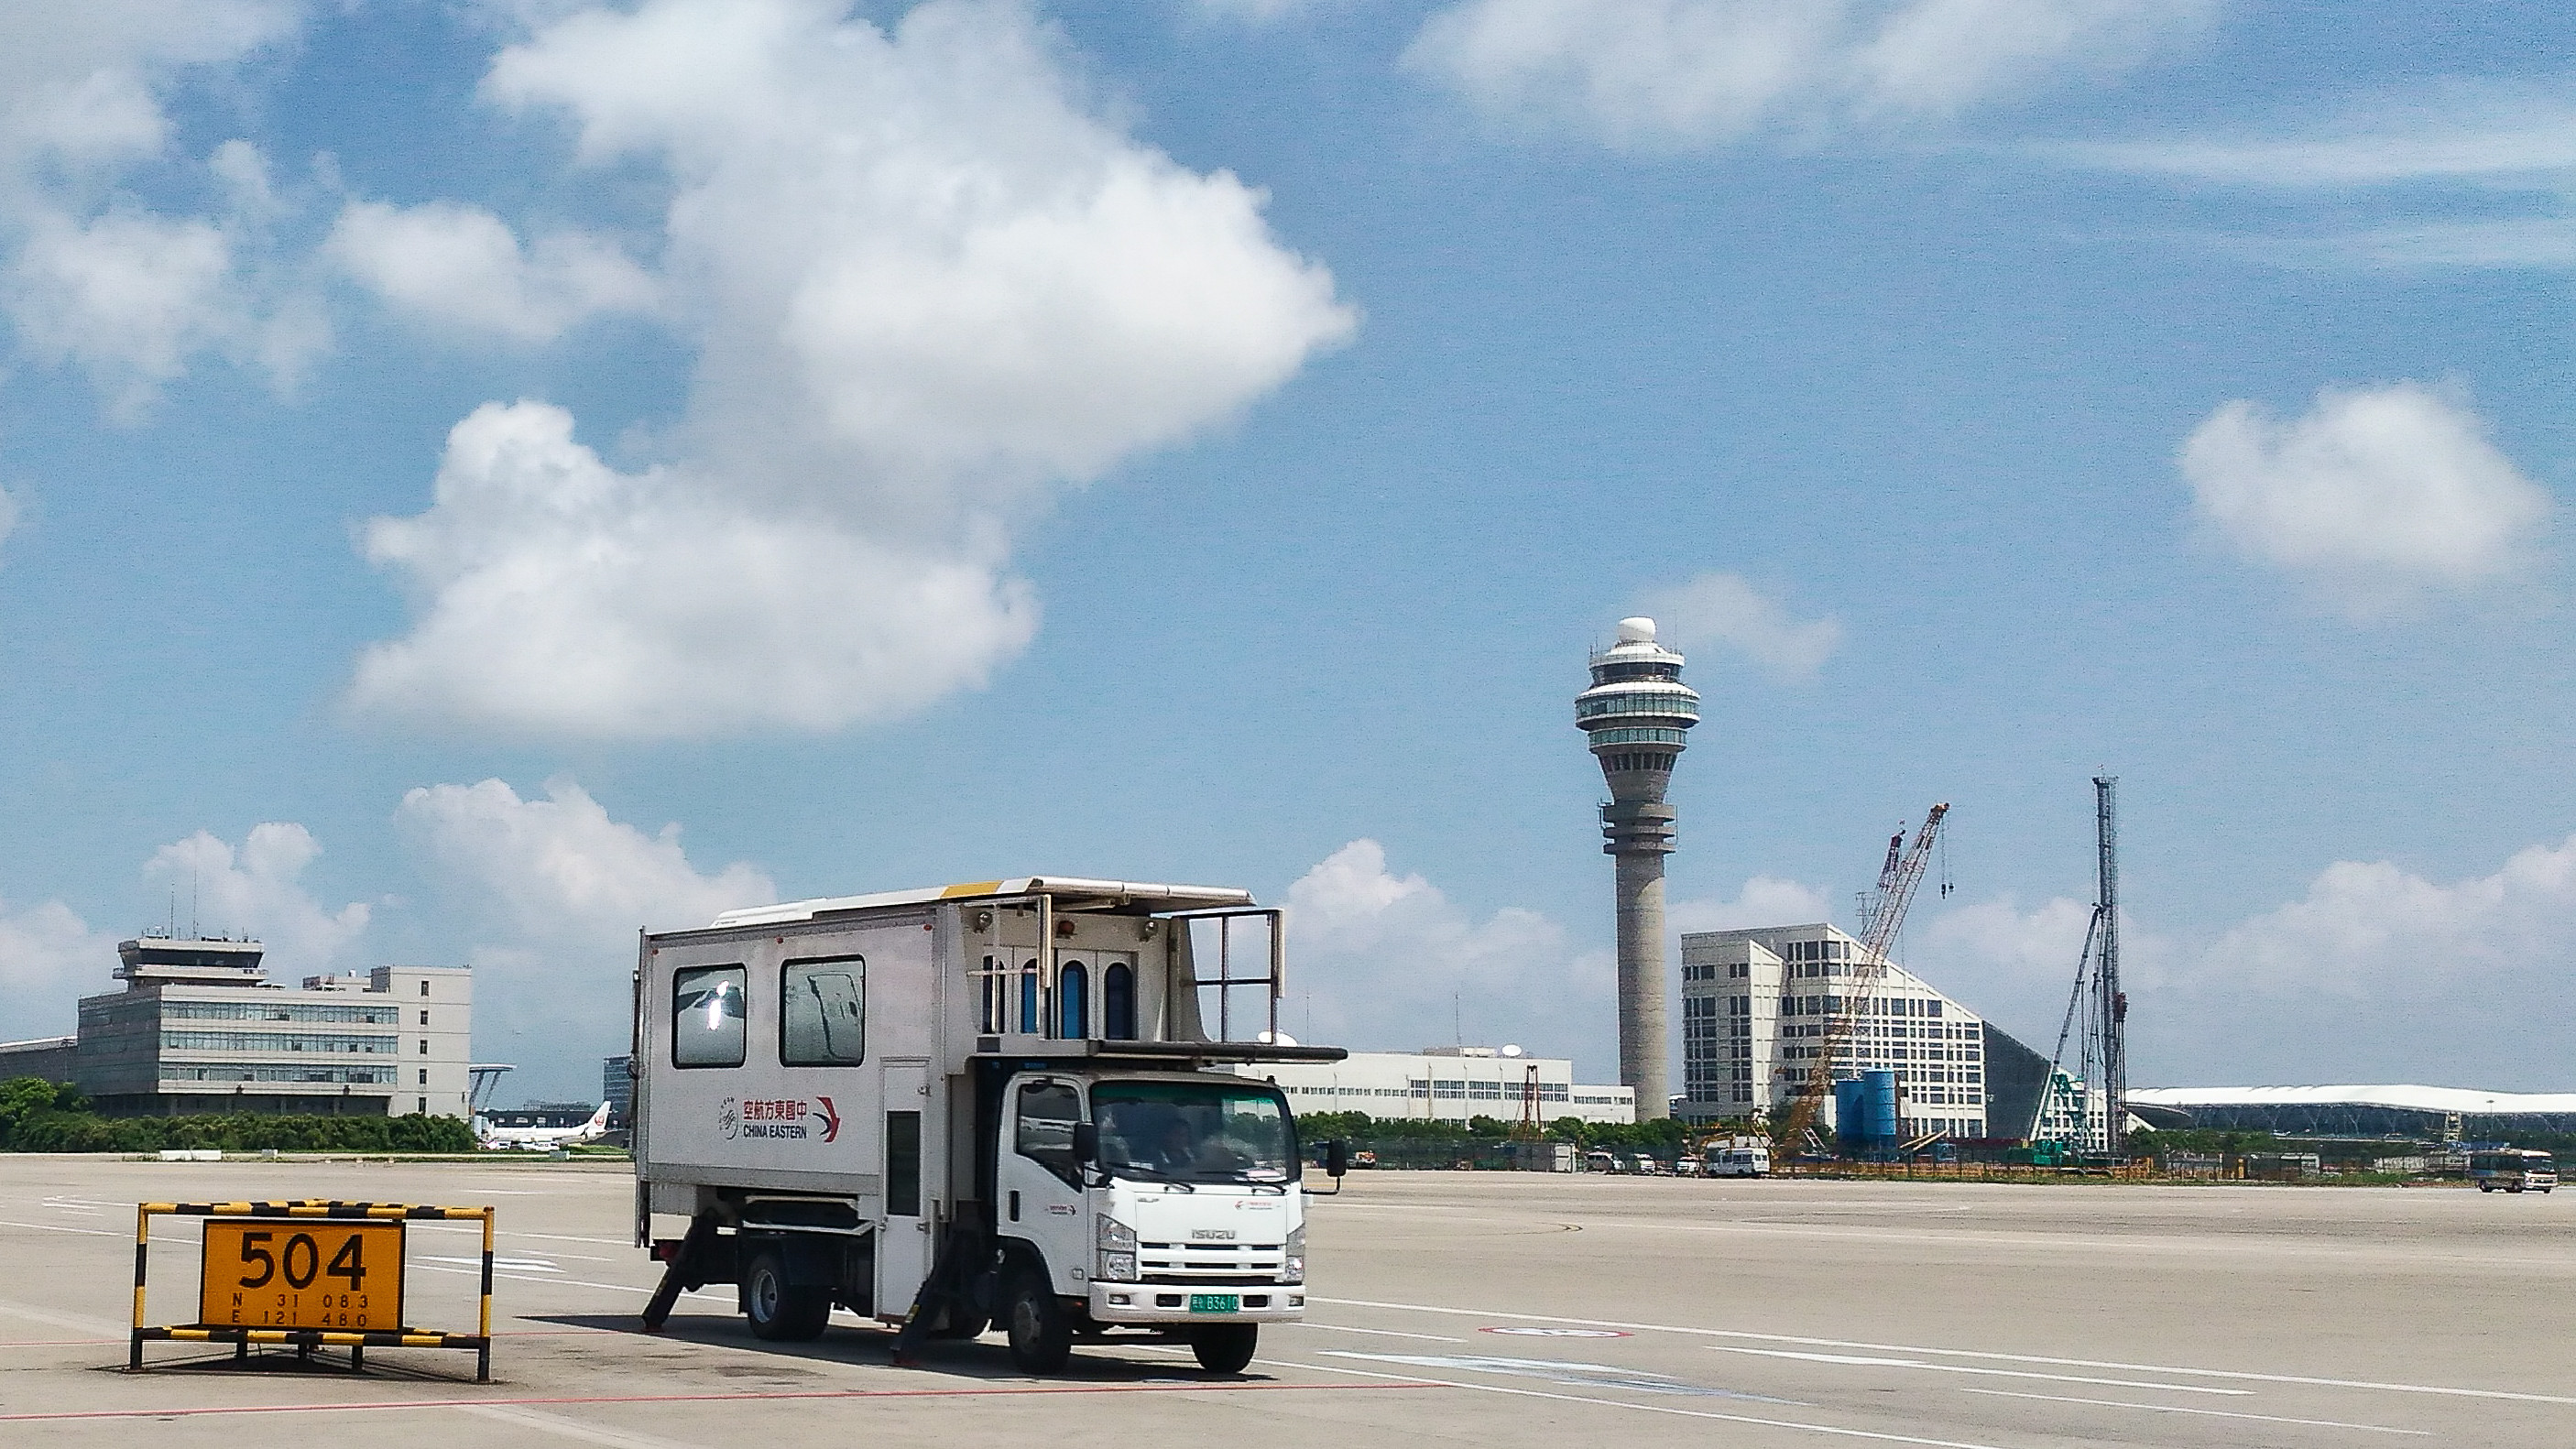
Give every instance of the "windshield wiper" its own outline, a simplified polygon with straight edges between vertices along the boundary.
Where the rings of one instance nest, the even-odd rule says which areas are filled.
[[[1195,1192],[1195,1187],[1191,1181],[1170,1173],[1162,1169],[1139,1163],[1110,1164],[1106,1169],[1114,1176],[1127,1176],[1177,1186],[1188,1192]]]

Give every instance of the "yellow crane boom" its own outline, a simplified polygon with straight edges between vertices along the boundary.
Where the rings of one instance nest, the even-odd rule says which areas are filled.
[[[1949,808],[1948,803],[1936,803],[1928,812],[1910,847],[1900,852],[1903,830],[1891,841],[1887,860],[1880,877],[1876,902],[1863,925],[1864,938],[1847,985],[1828,1014],[1824,1032],[1811,1048],[1811,1060],[1806,1079],[1792,1096],[1783,1134],[1793,1146],[1806,1134],[1830,1092],[1836,1055],[1849,1041],[1864,1011],[1869,987],[1885,976],[1888,952],[1903,923],[1913,894],[1927,869],[1939,828]]]

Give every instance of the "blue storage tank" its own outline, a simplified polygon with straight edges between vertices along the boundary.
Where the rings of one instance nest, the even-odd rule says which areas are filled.
[[[1861,1115],[1866,1148],[1873,1151],[1893,1151],[1898,1144],[1899,1121],[1897,1073],[1889,1068],[1863,1071],[1859,1084],[1861,1091]]]
[[[1865,1085],[1860,1079],[1846,1079],[1833,1082],[1836,1131],[1840,1149],[1845,1153],[1856,1155],[1868,1149],[1869,1143],[1863,1094]]]

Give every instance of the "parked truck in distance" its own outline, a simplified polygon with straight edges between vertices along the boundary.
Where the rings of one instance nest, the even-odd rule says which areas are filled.
[[[924,1338],[973,1338],[998,1325],[1024,1371],[1055,1371],[1076,1341],[1141,1336],[1187,1344],[1209,1372],[1239,1372],[1254,1355],[1259,1325],[1301,1318],[1305,1299],[1304,1192],[1294,1118],[1275,1084],[1230,1070],[1267,1061],[1340,1061],[1343,1049],[1286,1044],[1277,1031],[1285,955],[1280,913],[1233,889],[1034,876],[725,912],[709,927],[642,935],[634,996],[636,1235],[668,1266],[645,1320],[657,1329],[681,1291],[730,1281],[756,1335],[793,1341],[820,1335],[835,1307],[902,1328],[898,1357]],[[655,1237],[655,1218],[686,1220],[681,1237]]]

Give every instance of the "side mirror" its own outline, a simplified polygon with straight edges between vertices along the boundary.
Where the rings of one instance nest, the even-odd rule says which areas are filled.
[[[1347,1141],[1337,1139],[1326,1143],[1324,1165],[1327,1175],[1336,1179],[1343,1177],[1349,1171],[1349,1150]]]
[[[1087,1166],[1094,1164],[1097,1160],[1099,1148],[1099,1130],[1096,1123],[1088,1121],[1077,1121],[1072,1128],[1072,1148],[1077,1164]]]

